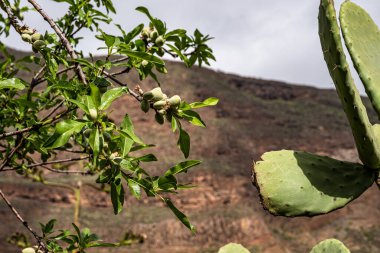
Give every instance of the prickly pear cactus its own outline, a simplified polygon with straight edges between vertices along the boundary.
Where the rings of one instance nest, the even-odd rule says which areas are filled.
[[[242,245],[234,243],[230,243],[226,245],[219,249],[218,253],[249,253],[251,252],[242,246]]]
[[[348,1],[342,4],[340,11],[340,21],[345,44],[348,49],[352,60],[361,80],[372,103],[374,108],[379,116],[380,118],[380,88],[377,86],[380,82],[380,32],[378,27],[366,11],[352,2]]]
[[[289,216],[311,216],[326,213],[342,207],[357,197],[374,183],[379,175],[380,163],[380,124],[372,125],[352,77],[344,52],[333,0],[321,0],[318,19],[320,39],[325,60],[330,74],[334,82],[339,97],[350,124],[358,152],[363,165],[340,161],[303,152],[289,151],[278,151],[265,153],[262,157],[262,161],[256,162],[253,167],[254,173],[254,184],[258,189],[264,206],[271,214]],[[359,74],[365,85],[374,107],[380,115],[380,87],[376,87],[374,83],[380,83],[380,31],[364,10],[347,0],[342,6],[340,19],[345,41]]]
[[[261,199],[264,205],[271,213],[289,216],[297,216],[304,215],[311,216],[323,213],[327,213],[333,210],[340,208],[359,196],[372,184],[375,178],[375,173],[371,170],[365,170],[361,164],[339,161],[328,157],[320,156],[304,152],[300,152],[285,150],[265,153],[262,157],[262,161],[257,162],[255,166],[256,180],[256,184],[260,190]]]
[[[319,243],[315,246],[313,248],[310,253],[350,253],[350,251],[343,243],[338,240],[334,239],[328,239]]]

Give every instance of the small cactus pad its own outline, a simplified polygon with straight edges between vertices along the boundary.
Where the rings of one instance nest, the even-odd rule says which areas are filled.
[[[328,157],[315,155],[310,153],[285,150],[264,153],[262,160],[254,163],[254,184],[258,188],[264,207],[271,213],[275,215],[292,216],[312,216],[326,213],[342,207],[357,197],[369,187],[372,185],[376,177],[376,171],[364,168],[361,164],[339,161]]]
[[[310,253],[350,253],[350,251],[343,243],[338,240],[334,239],[328,239],[319,243],[315,246],[312,249]]]
[[[380,32],[378,27],[374,22],[366,11],[354,3],[347,1],[342,4],[340,12],[340,19],[342,32],[345,42],[354,64],[355,69],[356,69],[376,112],[380,116]]]
[[[232,243],[230,243],[226,245],[219,249],[218,253],[250,253],[250,251],[248,250],[240,244]]]
[[[323,52],[331,76],[334,82],[338,94],[350,124],[353,133],[360,158],[364,164],[371,168],[376,169],[380,168],[380,141],[375,129],[370,122],[365,108],[363,104],[359,93],[351,76],[348,64],[345,57],[341,40],[339,27],[337,23],[333,1],[329,0],[321,0],[320,8],[318,17],[319,21],[319,34]]]

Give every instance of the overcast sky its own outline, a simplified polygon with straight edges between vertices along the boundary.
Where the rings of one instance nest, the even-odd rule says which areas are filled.
[[[129,30],[147,19],[140,13],[133,10],[140,5],[148,7],[151,13],[155,16],[165,20],[169,29],[181,27],[191,31],[197,28],[215,38],[210,44],[218,61],[211,64],[213,69],[245,76],[286,81],[290,83],[304,84],[327,88],[333,88],[332,82],[327,71],[322,54],[317,31],[318,27],[317,20],[319,0],[289,0],[285,1],[277,0],[189,0],[185,1],[177,0],[114,0],[118,13],[113,18],[115,23],[121,24],[124,29]],[[356,0],[354,2],[364,7],[378,24],[380,24],[380,0]],[[53,17],[57,17],[67,10],[60,5],[50,0],[39,0],[40,5]],[[100,46],[99,42],[91,37],[89,33],[85,32],[80,35],[88,38],[81,49],[87,52],[96,52],[96,48]],[[38,15],[27,16],[27,23],[41,31],[49,29]],[[3,41],[16,48],[26,50],[28,45],[15,36]],[[117,33],[119,32],[111,26],[107,31]],[[337,8],[343,0],[339,0],[335,3]]]

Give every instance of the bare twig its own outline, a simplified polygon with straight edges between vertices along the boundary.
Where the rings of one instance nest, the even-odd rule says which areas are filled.
[[[65,101],[63,99],[61,102],[54,107],[51,111],[52,112],[47,113],[49,114],[45,116],[42,120],[42,122],[46,120],[53,114],[63,105]]]
[[[64,170],[60,170],[54,169],[44,165],[41,165],[39,166],[45,169],[55,173],[70,174],[88,175],[92,175],[93,174],[89,171],[76,171]]]
[[[44,162],[28,165],[25,167],[30,168],[41,166],[52,164],[63,163],[75,161],[88,159],[90,157],[88,156],[85,157],[71,158],[59,160],[50,161]]]
[[[104,70],[103,69],[103,74],[105,75],[113,81],[115,82],[121,86],[128,86],[114,77],[109,73]],[[142,99],[141,96],[136,93],[132,90],[129,89],[129,93],[139,101],[143,100]]]
[[[19,213],[13,206],[2,191],[0,188],[0,195],[7,205],[11,210],[16,217],[26,228],[34,236],[38,242],[38,243],[46,252],[46,247],[42,241],[42,239],[29,225],[22,217]]]
[[[77,59],[78,57],[75,52],[72,46],[66,37],[50,16],[44,11],[38,3],[33,0],[28,0],[29,3],[33,5],[33,6],[40,14],[49,24],[59,37],[62,43],[68,52],[72,59]],[[82,81],[83,83],[87,84],[86,78],[81,67],[79,63],[75,63],[76,69],[76,71],[79,77]]]
[[[39,126],[37,125],[35,125],[33,126],[19,130],[6,133],[0,134],[0,139],[10,136],[16,135],[31,131],[32,130]]]
[[[0,172],[4,169],[5,165],[6,167],[8,163],[13,156],[21,147],[23,145],[24,139],[22,139],[17,146],[13,148],[9,155],[7,156],[3,162],[0,167]]]

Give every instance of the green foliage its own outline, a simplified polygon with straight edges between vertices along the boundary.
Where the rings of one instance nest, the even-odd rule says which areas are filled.
[[[350,253],[350,251],[348,248],[347,249],[343,243],[335,239],[328,239],[319,243],[315,246],[312,249],[310,253],[334,253]]]
[[[339,26],[336,19],[336,14],[333,1],[327,0],[321,0],[319,12],[319,34],[325,61],[350,124],[358,152],[363,165],[350,163],[303,152],[289,151],[278,151],[265,153],[261,161],[254,163],[254,182],[259,191],[266,209],[276,215],[295,216],[304,215],[308,216],[313,215],[323,214],[344,206],[358,196],[375,182],[379,175],[380,163],[380,155],[379,124],[371,125],[361,98],[352,78],[343,48]],[[377,81],[380,41],[379,30],[364,10],[347,0],[342,6],[340,16],[342,30],[346,43],[359,74],[365,84],[368,93],[375,108],[377,107],[379,90],[373,85]]]
[[[251,252],[242,246],[242,245],[234,243],[230,243],[224,246],[219,249],[218,253],[249,253]]]
[[[168,30],[164,21],[152,16],[144,6],[135,9],[147,17],[147,23],[138,25],[129,31],[118,25],[119,34],[108,34],[102,27],[113,22],[107,13],[117,13],[111,0],[53,0],[69,9],[63,16],[53,20],[30,0],[32,8],[23,6],[17,0],[12,7],[8,1],[1,1],[0,36],[8,36],[11,31],[17,34],[33,52],[29,56],[17,59],[0,43],[1,58],[0,65],[0,171],[14,171],[30,180],[74,190],[76,197],[80,196],[78,187],[51,182],[46,170],[70,177],[71,174],[96,175],[98,188],[109,193],[114,213],[119,214],[123,210],[125,195],[129,193],[136,198],[151,197],[161,200],[186,227],[195,232],[194,227],[184,213],[175,206],[169,197],[187,186],[176,177],[201,163],[197,160],[185,160],[169,168],[163,175],[151,175],[144,167],[145,163],[157,161],[157,157],[146,150],[154,145],[145,143],[134,131],[133,120],[126,111],[121,124],[117,124],[107,117],[107,112],[119,97],[132,96],[145,112],[150,109],[155,111],[156,119],[161,125],[167,122],[178,137],[178,145],[186,159],[190,154],[190,136],[184,128],[184,121],[204,128],[206,124],[195,109],[218,104],[218,98],[209,98],[202,102],[187,103],[178,94],[169,98],[164,92],[166,86],[160,83],[157,73],[168,74],[163,57],[178,58],[188,66],[208,64],[215,59],[207,43],[212,38],[195,30],[192,36],[182,29]],[[87,248],[105,246],[118,246],[128,244],[139,237],[127,235],[123,243],[107,244],[100,242],[94,234],[73,224],[75,233],[63,229],[57,234],[54,230],[55,219],[42,226],[42,236],[35,235],[39,249],[55,252],[84,252]],[[82,52],[76,50],[85,39],[76,35],[83,30],[91,30],[103,44],[106,54],[103,58],[84,58]],[[28,25],[20,25],[23,13],[32,10],[42,15],[47,22],[54,23],[53,30],[39,31]],[[122,75],[127,75],[132,71],[136,71],[141,81],[151,77],[159,87],[151,87],[151,91],[133,90],[122,81]],[[76,163],[77,170],[73,171],[64,164],[82,160],[83,167]],[[31,81],[20,70],[35,74]],[[72,154],[72,159],[59,159],[65,154]]]

